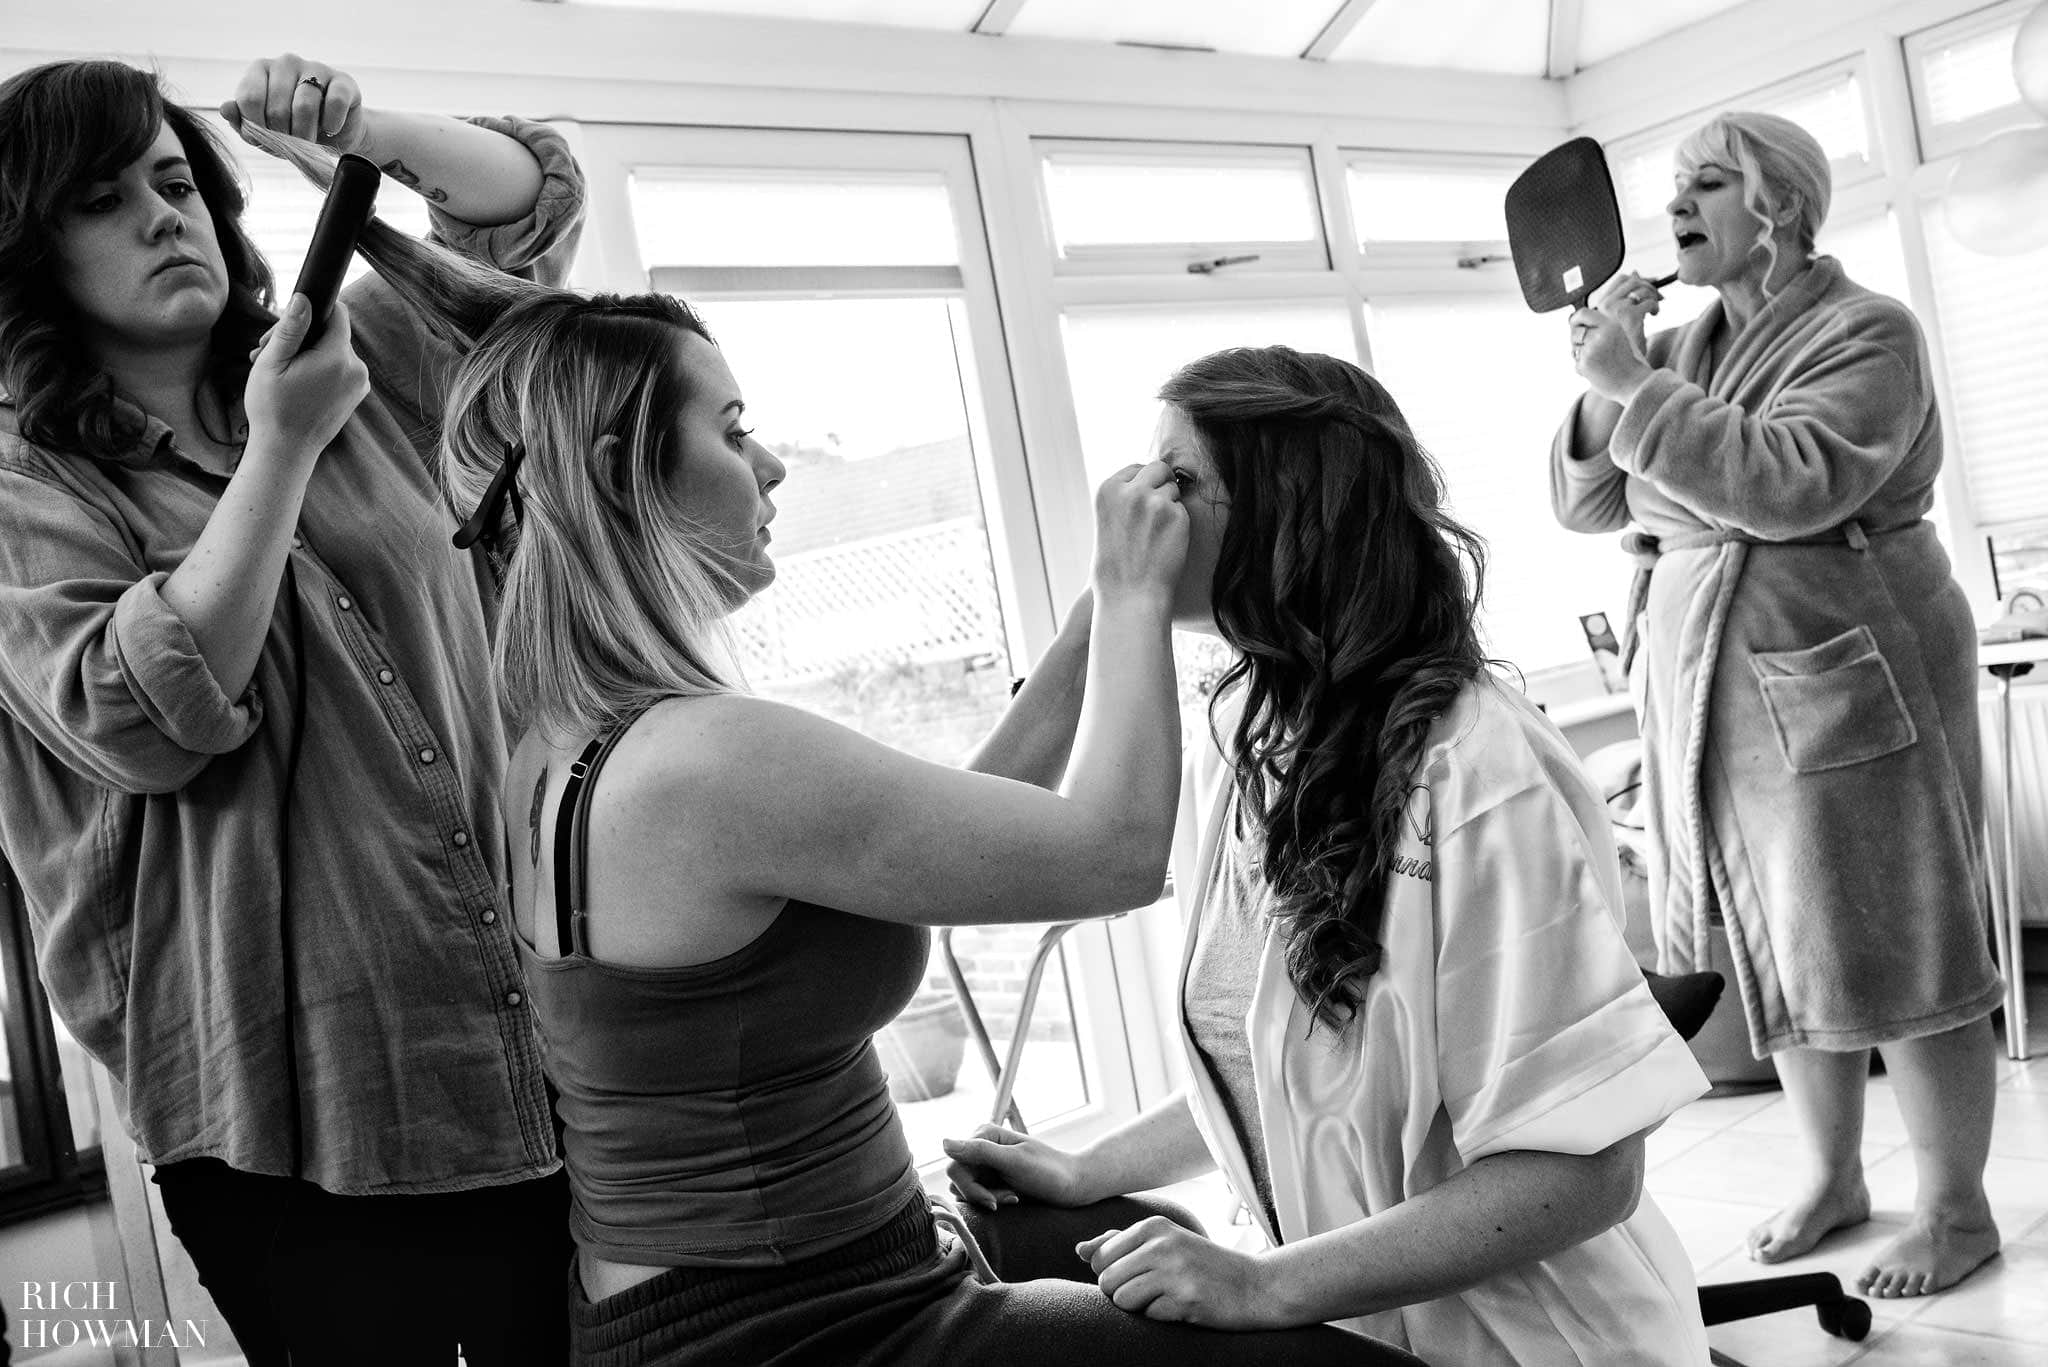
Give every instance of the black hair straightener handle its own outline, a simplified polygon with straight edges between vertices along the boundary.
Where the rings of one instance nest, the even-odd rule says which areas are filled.
[[[312,322],[302,347],[311,347],[323,333],[348,265],[363,230],[371,215],[382,174],[372,161],[354,154],[344,154],[339,159],[293,292],[306,294],[312,306]]]

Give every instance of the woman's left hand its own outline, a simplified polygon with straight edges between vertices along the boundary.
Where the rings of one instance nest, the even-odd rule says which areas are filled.
[[[235,98],[223,103],[219,111],[230,126],[249,140],[245,129],[250,123],[276,133],[327,146],[343,153],[357,151],[365,138],[361,90],[349,74],[288,52],[280,57],[253,61],[236,87]]]
[[[1593,390],[1611,401],[1625,405],[1654,371],[1631,335],[1630,323],[1597,308],[1579,308],[1570,315],[1571,346],[1575,367]]]
[[[1108,1231],[1078,1245],[1076,1251],[1096,1272],[1099,1285],[1118,1307],[1154,1320],[1185,1322],[1216,1329],[1265,1329],[1291,1327],[1278,1314],[1265,1260],[1224,1247],[1164,1217],[1153,1216],[1126,1229]]]

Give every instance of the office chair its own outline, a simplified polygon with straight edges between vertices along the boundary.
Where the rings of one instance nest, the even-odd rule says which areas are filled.
[[[1837,1276],[1827,1273],[1785,1275],[1699,1286],[1699,1297],[1704,1323],[1709,1326],[1812,1305],[1821,1328],[1830,1335],[1853,1341],[1863,1341],[1871,1327],[1872,1313],[1867,1303],[1846,1294]],[[1703,1026],[1726,985],[1720,973],[1704,972],[1667,976],[1644,970],[1653,997],[1681,1037],[1689,1040]],[[1739,1361],[1716,1349],[1710,1352],[1716,1367],[1744,1367]]]

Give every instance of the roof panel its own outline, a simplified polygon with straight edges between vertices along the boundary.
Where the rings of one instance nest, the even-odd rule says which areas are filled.
[[[714,13],[750,17],[803,19],[822,22],[859,23],[936,30],[969,31],[987,7],[987,0],[562,0],[572,4],[596,4],[697,13]]]
[[[1340,0],[1259,0],[1255,5],[1236,0],[1027,0],[1008,28],[1009,33],[1022,36],[1199,47],[1240,54],[1299,57],[1340,7]]]
[[[1576,65],[1581,69],[1684,28],[1740,4],[1745,0],[1581,0],[1582,7]]]
[[[1376,0],[1346,40],[1332,54],[1333,61],[1369,61],[1393,65],[1540,76],[1545,74],[1550,6],[1547,0]]]

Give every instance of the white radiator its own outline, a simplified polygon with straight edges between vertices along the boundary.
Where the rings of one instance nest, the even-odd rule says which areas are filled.
[[[2048,925],[2048,665],[2041,665],[2032,674],[2015,681],[2011,691],[2011,737],[2015,867],[2018,902],[2026,923]],[[2003,864],[2003,771],[2001,760],[2000,702],[1995,686],[1980,692],[1979,711],[1984,761],[1985,807],[1991,857]],[[1993,882],[1996,887],[2002,874],[1995,867]]]

